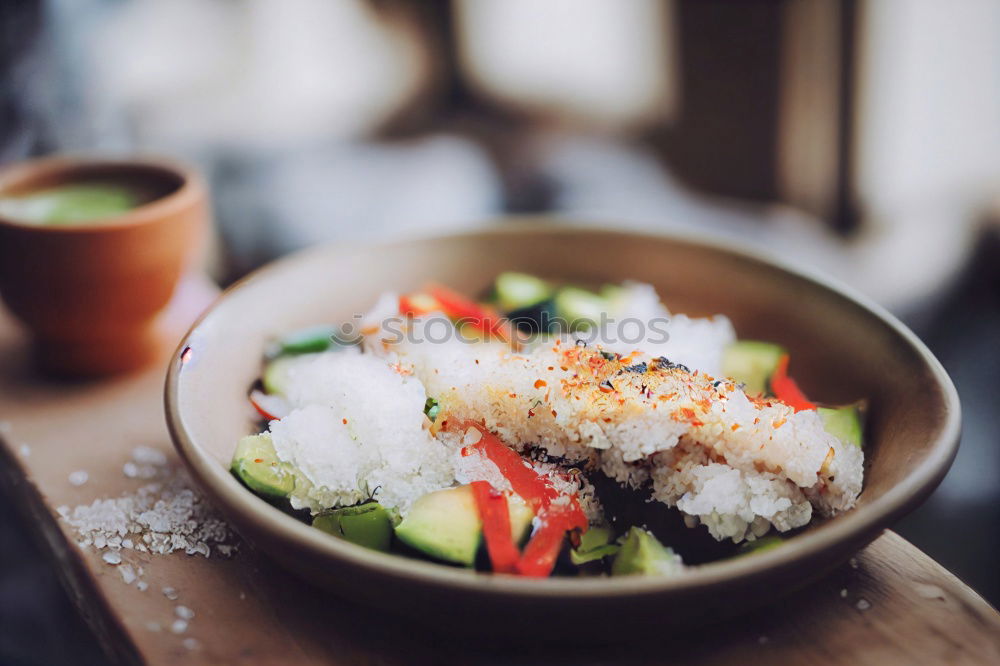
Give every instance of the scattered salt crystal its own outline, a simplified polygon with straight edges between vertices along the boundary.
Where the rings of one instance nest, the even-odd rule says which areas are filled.
[[[188,621],[181,619],[177,619],[171,625],[170,629],[173,633],[178,634],[184,633],[188,627]]]
[[[138,467],[134,462],[129,461],[124,464],[122,469],[123,473],[126,477],[133,478],[138,475]]]
[[[134,447],[132,457],[135,462],[141,464],[147,464],[157,466],[164,466],[167,462],[167,457],[163,452],[157,449],[145,446]]]
[[[762,645],[767,644],[769,640],[767,636],[765,635],[760,635],[758,639],[758,644]]]
[[[191,650],[196,650],[200,648],[200,642],[193,638],[185,638],[182,642],[182,644],[186,649]]]
[[[246,594],[245,593],[241,591],[239,595],[240,600],[245,600],[246,596]]]
[[[914,587],[918,595],[924,598],[931,599],[937,599],[943,601],[947,599],[946,595],[943,589],[937,585],[920,583],[916,583]]]
[[[148,585],[147,581],[139,580],[136,585],[137,589],[141,592],[143,592],[147,590],[148,589]]]
[[[235,537],[227,524],[193,486],[187,474],[177,466],[169,464],[163,451],[147,447],[138,447],[133,453],[132,466],[124,468],[127,474],[133,472],[137,478],[146,478],[154,480],[131,493],[115,498],[96,500],[90,504],[71,508],[59,507],[59,515],[76,530],[81,546],[93,545],[98,550],[128,548],[145,553],[165,554],[180,550],[189,554],[198,554],[208,557],[213,547],[226,545],[230,553]],[[86,480],[86,472],[73,472],[71,482]]]
[[[103,553],[102,559],[108,564],[113,565],[119,565],[122,561],[121,555],[117,552],[113,551]]]
[[[135,581],[137,577],[133,568],[131,565],[126,564],[121,566],[118,570],[125,584],[130,585]]]
[[[856,604],[856,608],[861,611],[865,611],[869,610],[872,606],[870,602],[863,598],[858,600]]]
[[[857,569],[859,566],[858,560],[853,557],[849,559],[849,566],[854,569]]]
[[[68,479],[69,483],[75,486],[81,486],[85,484],[88,480],[89,476],[87,472],[83,470],[78,470],[69,474]]]
[[[844,588],[840,590],[840,597],[843,598],[847,598],[848,594],[848,589]]]
[[[19,451],[22,457],[29,457],[31,453],[31,449],[29,445],[25,443],[22,443],[19,448]]]
[[[168,599],[172,601],[177,600],[179,596],[175,588],[171,587],[164,587],[162,590],[163,595]]]
[[[175,614],[180,618],[185,620],[189,620],[193,618],[195,614],[191,609],[187,607],[182,605],[178,605],[175,609]]]
[[[146,622],[146,628],[151,631],[156,632],[161,632],[161,625],[157,622],[152,622]]]

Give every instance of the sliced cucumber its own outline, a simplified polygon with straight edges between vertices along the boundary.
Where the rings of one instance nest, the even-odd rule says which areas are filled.
[[[231,465],[231,471],[249,488],[257,494],[270,498],[286,498],[295,488],[297,474],[292,465],[279,461],[269,434],[263,433],[242,438],[238,444]]]
[[[602,315],[608,311],[608,302],[596,293],[575,287],[564,287],[555,294],[555,306],[557,316],[567,322],[572,330],[589,327],[594,325],[601,320]]]
[[[546,281],[534,276],[522,273],[512,272],[506,272],[501,274],[496,278],[494,288],[497,304],[506,312],[527,308],[535,305],[550,298],[553,292],[552,286]]]
[[[382,551],[389,551],[393,532],[392,523],[388,512],[377,502],[371,501],[360,505],[336,509],[316,515],[313,519],[312,526],[323,531],[359,545]]]
[[[429,493],[417,499],[395,531],[396,537],[405,544],[433,558],[466,566],[473,566],[482,541],[482,525],[474,495],[470,486],[462,486]],[[533,516],[531,509],[518,497],[512,496],[508,498],[512,536],[516,543],[522,539],[531,523]]]
[[[826,431],[841,440],[863,448],[864,440],[864,417],[866,409],[864,401],[840,407],[819,407],[817,411],[823,421]]]
[[[621,547],[612,564],[612,575],[667,575],[679,572],[682,567],[680,559],[671,549],[664,546],[649,531],[636,527],[632,527],[622,540]]]
[[[620,550],[620,546],[612,541],[613,534],[610,529],[595,527],[587,530],[581,537],[579,547],[570,550],[570,558],[572,563],[579,566],[586,563],[599,560],[605,557],[614,555]]]
[[[289,377],[289,369],[298,359],[294,356],[280,356],[266,363],[262,377],[262,383],[265,390],[268,394],[285,396],[287,393],[287,389]]]
[[[724,375],[745,385],[745,392],[749,395],[759,395],[768,392],[770,379],[776,369],[781,356],[788,352],[782,347],[771,343],[748,340],[740,340],[731,344],[724,350],[722,362],[722,371]]]
[[[334,346],[338,331],[337,327],[330,325],[318,325],[291,332],[281,337],[278,341],[279,355],[294,355],[326,351]]]

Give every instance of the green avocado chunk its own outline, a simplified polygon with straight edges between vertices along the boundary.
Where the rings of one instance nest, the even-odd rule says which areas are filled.
[[[504,312],[509,312],[536,305],[550,298],[553,292],[553,288],[548,282],[532,275],[515,272],[506,272],[499,275],[495,281],[494,290],[497,303]]]
[[[584,329],[594,325],[600,321],[602,315],[608,311],[608,301],[596,293],[576,287],[564,287],[557,292],[554,300],[557,317],[566,321],[569,325],[570,330]]]
[[[474,495],[470,486],[459,486],[429,493],[418,498],[395,530],[396,537],[405,544],[433,558],[470,567],[474,564],[482,539],[482,525]],[[509,495],[508,499],[512,536],[517,543],[522,539],[532,521],[533,513],[519,497]]]
[[[231,463],[231,472],[249,488],[257,494],[270,498],[285,498],[295,489],[297,472],[290,464],[279,461],[269,434],[264,433],[244,437],[239,441]]]
[[[575,566],[602,559],[615,554],[621,549],[619,545],[611,542],[613,534],[609,528],[594,527],[589,529],[581,535],[579,547],[570,550],[570,560]]]
[[[843,441],[853,444],[859,447],[863,447],[864,415],[866,405],[863,401],[854,404],[838,407],[818,407],[818,412],[824,424],[825,430]]]
[[[783,347],[771,343],[749,340],[739,340],[727,346],[723,354],[721,371],[725,376],[744,384],[746,395],[761,395],[768,392],[770,379],[776,369],[780,358],[787,352]]]
[[[621,547],[612,564],[612,575],[671,575],[679,572],[683,566],[681,560],[671,549],[664,546],[648,531],[638,527],[632,527],[626,534],[621,543]]]
[[[389,514],[378,502],[371,501],[360,505],[335,509],[318,514],[313,518],[312,526],[325,532],[339,537],[356,544],[376,550],[389,551],[393,532],[392,524]]]

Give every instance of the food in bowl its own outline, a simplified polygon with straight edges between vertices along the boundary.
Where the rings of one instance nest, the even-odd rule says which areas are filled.
[[[853,507],[863,485],[863,403],[824,407],[807,398],[788,373],[789,356],[778,344],[738,339],[726,317],[697,318],[668,312],[651,286],[632,282],[590,290],[517,273],[503,273],[483,304],[436,284],[406,295],[386,294],[353,326],[322,326],[286,335],[269,348],[259,385],[252,388],[249,399],[266,423],[266,429],[239,441],[231,470],[249,489],[323,531],[367,547],[497,573],[539,577],[554,575],[682,575],[689,566],[781,545],[782,536]]]
[[[88,224],[95,221],[116,218],[133,209],[155,200],[168,193],[160,183],[149,183],[133,178],[129,181],[121,179],[87,177],[79,180],[18,192],[9,192],[0,196],[0,215],[22,224],[59,226]]]

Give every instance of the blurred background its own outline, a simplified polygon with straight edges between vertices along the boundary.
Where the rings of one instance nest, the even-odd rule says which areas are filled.
[[[930,501],[898,527],[900,532],[992,601],[1000,604],[1000,450],[996,379],[1000,376],[1000,9],[996,0],[740,0],[22,0],[0,2],[0,164],[51,152],[172,155],[198,165],[211,184],[217,235],[210,270],[221,285],[288,251],[318,242],[395,237],[438,230],[474,228],[505,214],[542,212],[624,228],[702,231],[735,238],[846,282],[904,318],[933,349],[956,381],[966,415],[962,447],[952,471]],[[0,526],[0,663],[55,663],[101,659],[68,602],[16,522]]]

